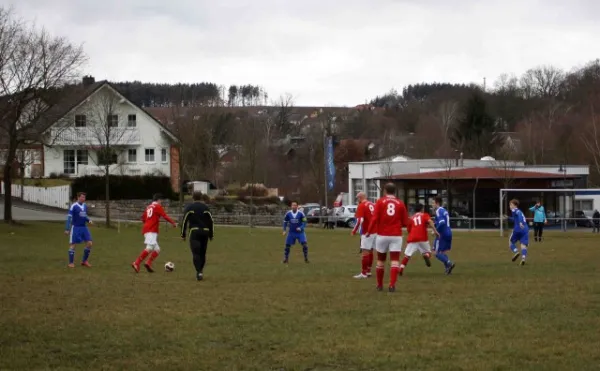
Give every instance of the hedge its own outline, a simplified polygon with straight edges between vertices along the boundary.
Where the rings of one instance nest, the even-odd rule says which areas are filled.
[[[170,178],[165,176],[156,176],[152,175],[136,176],[109,175],[110,181],[109,195],[111,200],[151,199],[155,193],[161,193],[166,199],[176,200],[178,195],[173,191]],[[73,198],[79,192],[86,192],[88,200],[105,200],[105,176],[85,176],[74,179],[71,188]]]

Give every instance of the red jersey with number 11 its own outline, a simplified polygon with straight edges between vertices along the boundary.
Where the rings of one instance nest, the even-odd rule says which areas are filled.
[[[404,203],[393,196],[386,196],[379,199],[375,205],[375,209],[372,221],[369,228],[369,234],[373,234],[377,233],[378,236],[402,236],[402,228],[408,226],[408,213]]]
[[[429,241],[428,233],[428,229],[429,223],[431,219],[429,214],[420,212],[413,215],[410,219],[410,224],[408,228],[409,235],[407,241],[408,243],[415,242],[425,242]]]
[[[156,202],[154,202],[147,207],[142,216],[142,220],[144,223],[142,231],[142,234],[149,233],[159,233],[159,226],[160,218],[162,217],[173,225],[177,224],[166,214],[166,213],[161,205]]]

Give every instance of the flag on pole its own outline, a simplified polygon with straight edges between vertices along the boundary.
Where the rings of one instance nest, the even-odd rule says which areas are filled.
[[[335,167],[334,160],[333,141],[331,136],[328,136],[326,142],[326,162],[327,172],[326,170],[327,176],[327,187],[330,192],[334,189],[335,181]]]

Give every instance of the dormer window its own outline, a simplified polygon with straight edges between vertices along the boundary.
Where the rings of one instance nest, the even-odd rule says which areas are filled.
[[[75,115],[75,127],[86,127],[86,115]]]

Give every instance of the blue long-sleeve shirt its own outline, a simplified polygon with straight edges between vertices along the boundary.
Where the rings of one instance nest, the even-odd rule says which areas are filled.
[[[90,221],[90,220],[87,214],[87,205],[84,203],[74,202],[71,206],[68,213],[66,221],[65,230],[70,230],[71,226],[76,227],[85,227]]]
[[[528,209],[534,213],[534,217],[533,221],[536,223],[544,223],[546,220],[546,216],[544,207],[540,205],[540,206],[535,205]]]
[[[435,217],[435,225],[436,229],[441,236],[451,236],[452,234],[450,224],[450,219],[449,214],[445,208],[440,207],[436,210]]]
[[[515,232],[524,233],[528,233],[529,230],[528,227],[527,221],[524,215],[520,209],[513,209],[512,211],[513,223],[513,231]]]
[[[289,226],[289,233],[300,233],[304,232],[306,225],[307,220],[305,216],[302,211],[298,211],[294,212],[291,210],[286,213],[284,218],[283,225],[283,231],[287,231]],[[298,227],[300,229],[298,232]]]

